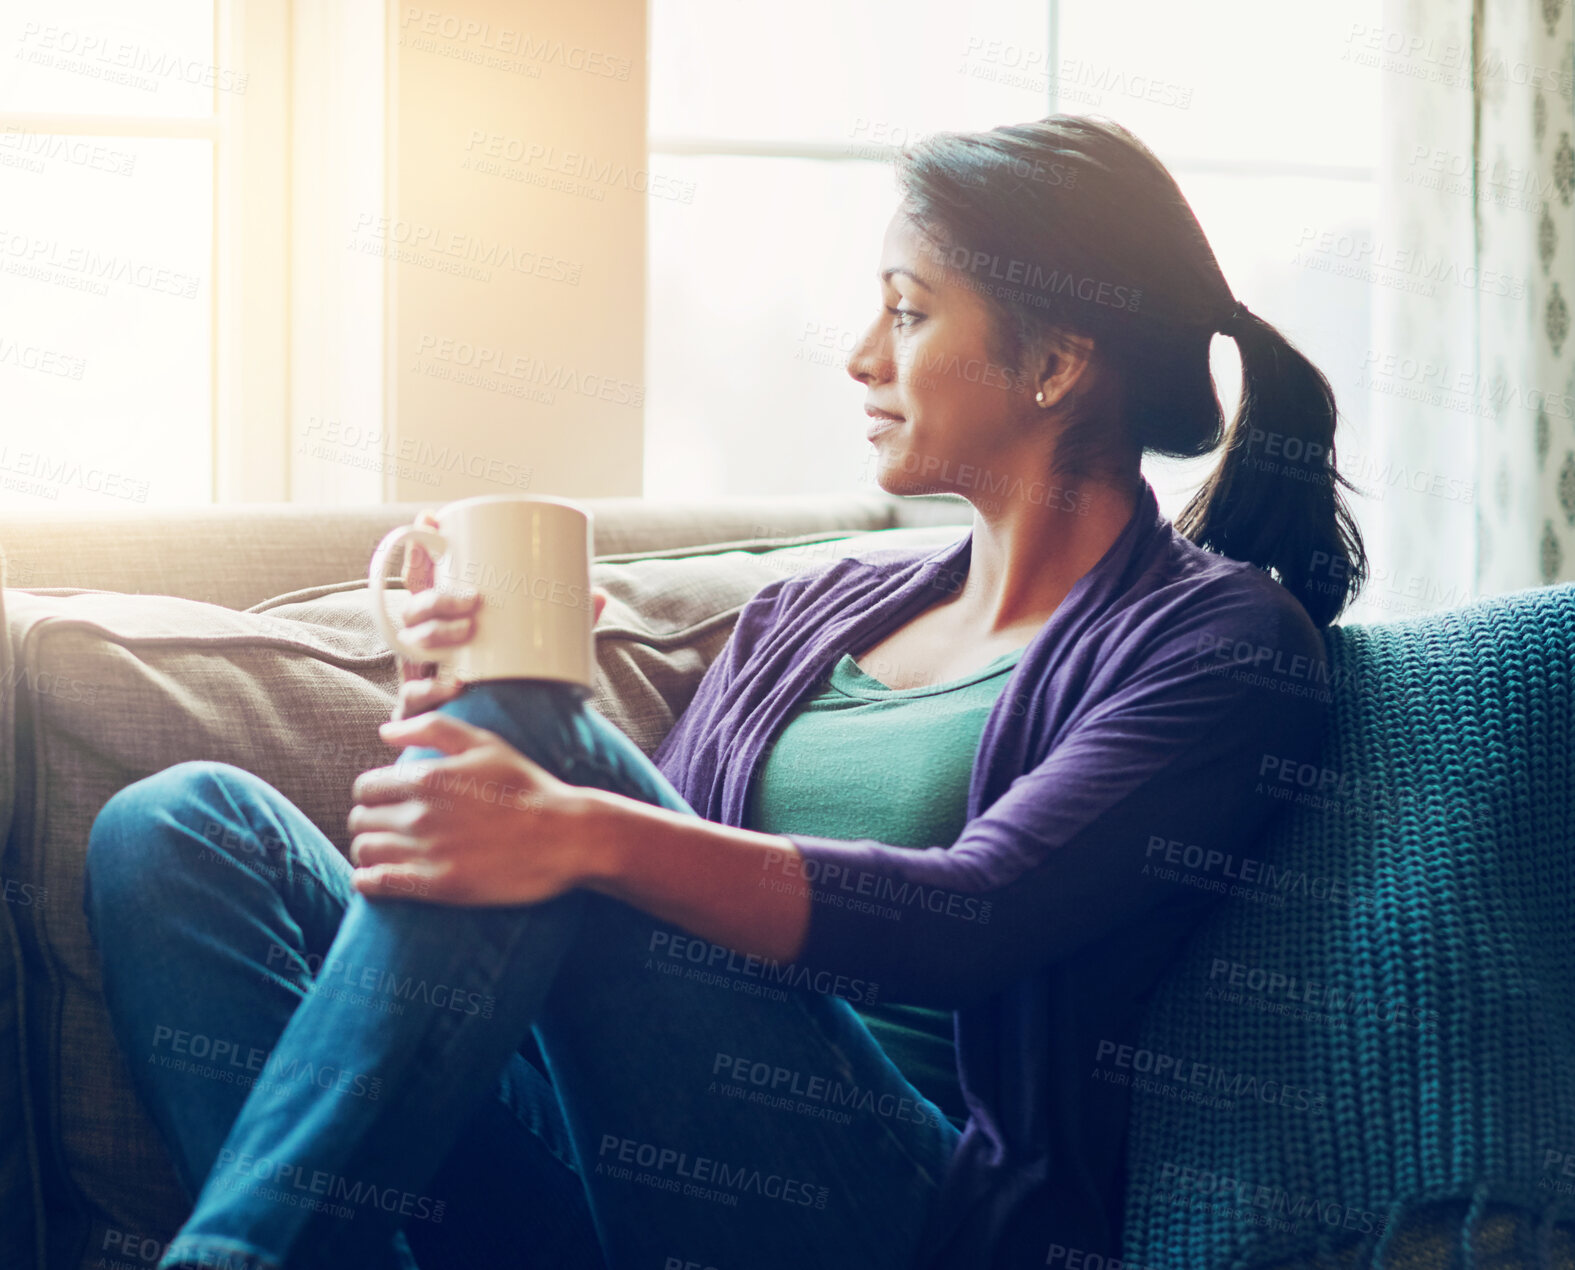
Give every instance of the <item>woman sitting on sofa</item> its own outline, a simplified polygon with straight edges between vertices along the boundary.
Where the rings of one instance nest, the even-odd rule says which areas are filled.
[[[518,680],[467,691],[416,674],[383,737],[421,757],[358,779],[350,863],[277,790],[226,764],[184,763],[129,786],[108,803],[92,830],[87,902],[117,1033],[127,1054],[172,1017],[270,1056],[250,1090],[132,1064],[194,1207],[163,1266],[322,1267],[912,1268],[1045,1265],[1053,1245],[1091,1258],[1120,1256],[1127,1068],[1147,994],[1223,885],[1190,859],[1247,852],[1279,804],[1255,790],[1264,766],[1318,756],[1322,635],[1365,578],[1365,557],[1333,464],[1336,408],[1328,382],[1278,331],[1236,301],[1190,208],[1162,163],[1118,125],[1063,114],[979,134],[939,134],[902,152],[901,196],[878,261],[880,309],[852,353],[883,489],[902,496],[951,490],[973,503],[972,532],[939,551],[872,550],[769,585],[755,596],[652,762],[563,685]],[[1172,526],[1139,468],[1144,453],[1199,457],[1224,444],[1220,464]],[[417,583],[405,620],[426,649],[467,639],[476,601]],[[1215,331],[1238,343],[1243,403],[1227,432],[1208,363]]]

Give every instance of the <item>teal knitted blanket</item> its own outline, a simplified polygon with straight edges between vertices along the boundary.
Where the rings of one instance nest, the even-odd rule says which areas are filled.
[[[1331,707],[1319,769],[1285,773],[1267,758],[1263,791],[1288,804],[1250,861],[1194,861],[1194,884],[1228,889],[1156,991],[1130,1069],[1133,1092],[1123,1270],[1256,1270],[1273,1266],[1406,1267],[1575,1266],[1575,1242],[1564,1222],[1575,1219],[1575,583],[1513,593],[1393,624],[1328,630]]]

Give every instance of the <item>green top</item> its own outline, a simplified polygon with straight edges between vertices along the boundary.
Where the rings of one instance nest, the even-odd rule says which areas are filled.
[[[950,846],[964,830],[971,773],[985,721],[1023,650],[1019,647],[960,679],[911,689],[893,689],[866,672],[846,653],[833,668],[823,689],[797,706],[767,753],[750,796],[747,825],[761,832],[805,834],[843,840],[868,839],[903,847]],[[873,1004],[858,1011],[878,1042],[913,1085],[961,1128],[967,1117],[958,1081],[950,1011],[897,1004]]]

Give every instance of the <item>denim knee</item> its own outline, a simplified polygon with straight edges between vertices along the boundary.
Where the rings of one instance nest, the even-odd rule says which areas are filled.
[[[254,775],[227,763],[204,760],[180,762],[136,781],[116,792],[100,810],[91,826],[85,861],[84,906],[91,925],[95,903],[105,903],[127,887],[146,888],[149,879],[182,864],[170,835],[157,832],[158,819],[204,817],[219,824],[213,808],[217,799],[221,806],[225,798],[220,786],[227,783],[264,784]],[[223,849],[223,834],[207,834],[214,849]],[[202,825],[191,825],[201,833]]]

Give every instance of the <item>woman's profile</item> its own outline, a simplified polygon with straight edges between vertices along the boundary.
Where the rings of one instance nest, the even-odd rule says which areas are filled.
[[[1125,1133],[1142,1005],[1187,935],[1228,886],[1206,861],[1247,853],[1280,804],[1261,790],[1267,768],[1318,757],[1322,635],[1366,578],[1366,558],[1333,461],[1337,408],[1326,378],[1270,324],[1237,301],[1175,179],[1130,132],[1098,118],[1058,115],[983,133],[937,133],[902,150],[899,199],[873,268],[880,304],[851,354],[880,485],[895,496],[955,492],[973,504],[970,532],[942,549],[870,549],[770,583],[755,595],[652,760],[562,684],[509,680],[465,689],[410,671],[383,738],[413,759],[359,777],[348,862],[300,811],[258,777],[222,763],[183,762],[122,789],[93,824],[86,900],[117,1037],[194,1206],[162,1266],[288,1267],[951,1268],[1045,1265],[1052,1249],[1119,1258]],[[158,1027],[201,1031],[248,1055],[246,1080],[208,1081],[139,1060]],[[476,598],[436,591],[414,560],[406,636],[426,650],[465,641]],[[1216,467],[1172,524],[1139,467],[1145,454],[1196,458],[1222,450]],[[1243,367],[1242,405],[1227,427],[1208,362],[1215,333],[1235,339]]]

